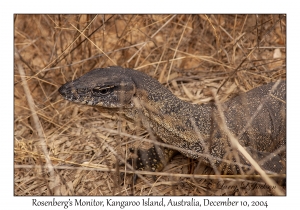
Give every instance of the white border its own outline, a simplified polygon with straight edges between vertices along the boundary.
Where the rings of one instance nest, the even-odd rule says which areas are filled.
[[[299,127],[300,111],[299,105],[300,87],[298,87],[300,77],[299,59],[299,33],[300,21],[297,9],[297,5],[287,1],[270,0],[266,1],[239,1],[228,1],[220,0],[206,1],[186,0],[182,1],[162,0],[140,1],[119,0],[103,1],[99,0],[95,1],[65,1],[59,0],[43,1],[31,0],[23,1],[19,0],[15,1],[2,2],[0,7],[1,21],[1,27],[0,40],[1,44],[0,57],[1,64],[0,83],[0,92],[1,106],[0,110],[1,122],[0,126],[1,132],[1,149],[0,153],[1,169],[1,177],[0,204],[6,209],[11,209],[17,207],[32,209],[32,200],[34,197],[14,197],[13,186],[13,120],[14,116],[13,111],[13,71],[14,67],[13,58],[13,13],[101,13],[105,14],[110,13],[118,14],[131,13],[223,13],[287,13],[287,19],[287,82],[288,97],[287,102],[287,150],[288,160],[287,187],[287,196],[281,197],[230,197],[231,200],[247,201],[256,200],[267,200],[269,205],[269,209],[291,206],[298,206],[299,183],[298,179],[299,171],[299,156],[300,152],[299,143]],[[142,199],[142,197],[118,197],[123,200],[133,200]],[[93,199],[105,199],[109,197],[80,197],[86,200]],[[207,197],[211,200],[225,200],[227,197]],[[51,200],[53,197],[36,197],[38,199]],[[59,200],[68,200],[69,197],[55,197]],[[63,209],[63,207],[47,207],[47,209],[58,208]],[[173,197],[174,201],[181,197]],[[201,200],[206,199],[203,197],[197,197]],[[73,200],[78,197],[70,197]],[[120,209],[118,206],[112,209]],[[154,207],[160,209],[166,209],[164,208]]]

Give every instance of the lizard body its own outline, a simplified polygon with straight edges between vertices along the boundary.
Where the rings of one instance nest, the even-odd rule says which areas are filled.
[[[236,158],[232,158],[232,150],[231,143],[226,133],[220,126],[220,110],[213,104],[196,105],[181,100],[175,96],[166,88],[157,81],[144,73],[135,70],[118,67],[110,67],[93,70],[79,78],[64,85],[59,89],[60,94],[66,99],[71,101],[94,106],[98,106],[115,111],[120,111],[133,120],[139,119],[144,127],[150,130],[165,143],[175,146],[186,156],[195,159],[204,156],[204,162],[219,166],[224,158],[236,162]],[[279,81],[256,88],[229,100],[221,105],[226,125],[232,134],[237,137],[240,144],[258,160],[267,159],[261,166],[271,172],[284,173],[286,158],[285,151],[279,154],[272,154],[286,144],[286,122],[285,118],[286,106],[285,102],[286,98],[285,81]],[[250,165],[241,155],[239,155],[241,164]],[[234,171],[240,171],[237,167]]]

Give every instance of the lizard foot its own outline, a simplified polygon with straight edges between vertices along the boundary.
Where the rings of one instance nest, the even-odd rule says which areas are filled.
[[[131,154],[131,156],[127,161],[127,163],[131,165],[135,170],[145,171],[158,172],[163,170],[166,165],[170,160],[177,152],[176,150],[172,150],[167,148],[163,148],[158,146],[153,145],[151,148],[147,149],[138,149],[130,148],[129,150]],[[138,178],[137,174],[133,174],[133,183],[135,184]],[[121,179],[124,180],[125,173],[121,173]],[[154,181],[155,180],[157,176],[153,176]],[[126,164],[120,164],[124,166]]]

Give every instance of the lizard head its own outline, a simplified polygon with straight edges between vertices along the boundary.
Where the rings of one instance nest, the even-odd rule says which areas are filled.
[[[89,72],[77,79],[69,82],[60,87],[58,91],[64,98],[70,101],[88,105],[104,107],[105,108],[130,108],[134,105],[131,100],[135,93],[135,83],[134,83],[126,70],[120,67],[110,67],[106,68],[95,69]]]

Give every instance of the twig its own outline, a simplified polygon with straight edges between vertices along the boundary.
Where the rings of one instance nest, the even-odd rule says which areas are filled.
[[[49,171],[50,175],[50,186],[55,186],[55,174],[53,166],[51,161],[49,155],[46,144],[43,128],[40,122],[39,118],[35,109],[35,104],[29,89],[28,84],[25,78],[26,78],[24,70],[21,64],[20,58],[17,49],[15,49],[15,57],[17,61],[17,65],[22,82],[22,85],[24,89],[25,94],[32,116],[34,123],[35,128],[39,137],[40,141],[41,148],[45,158],[46,163],[46,167]],[[54,187],[54,195],[60,195],[60,190],[56,187]]]

